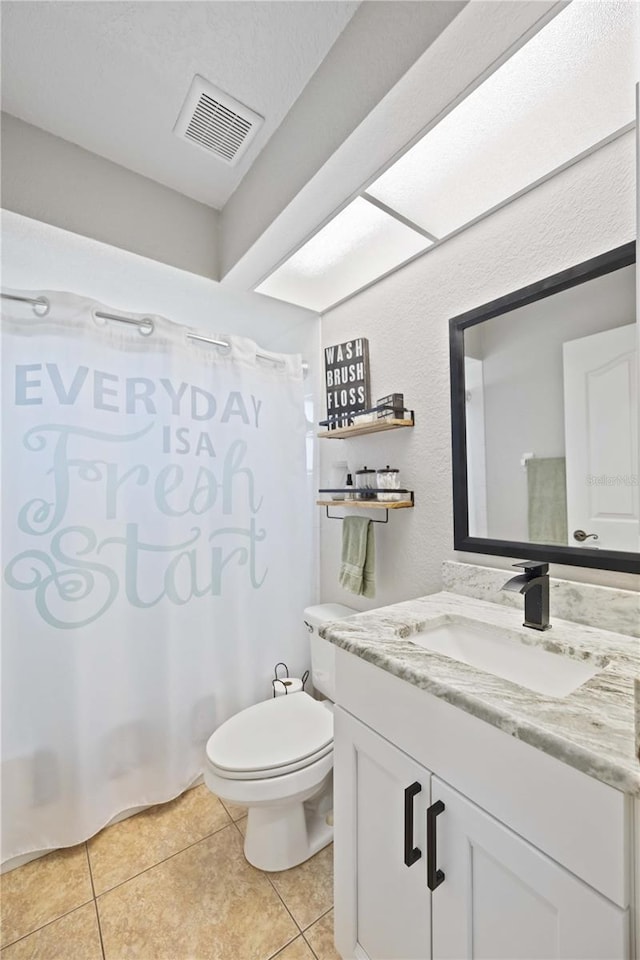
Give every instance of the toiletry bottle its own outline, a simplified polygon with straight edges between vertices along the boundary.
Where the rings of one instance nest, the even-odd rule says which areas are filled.
[[[348,465],[346,461],[337,461],[332,463],[330,487],[335,491],[331,495],[332,499],[337,500],[341,500],[345,499],[345,495],[344,491],[348,469]]]
[[[348,472],[345,485],[347,489],[344,499],[347,500],[354,500],[353,481],[352,474]]]

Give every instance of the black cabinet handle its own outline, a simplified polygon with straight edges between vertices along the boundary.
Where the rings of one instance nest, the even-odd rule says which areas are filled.
[[[429,807],[427,811],[427,883],[430,890],[434,890],[445,880],[445,875],[443,871],[437,868],[437,845],[436,836],[437,830],[436,817],[445,810],[445,805],[440,799]]]
[[[423,789],[418,781],[405,788],[404,795],[404,862],[407,867],[412,866],[415,862],[421,858],[421,850],[413,845],[413,798]]]

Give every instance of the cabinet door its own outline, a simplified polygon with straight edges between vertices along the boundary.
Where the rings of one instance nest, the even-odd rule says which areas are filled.
[[[334,711],[335,732],[334,761],[335,871],[335,934],[338,951],[347,960],[354,957],[372,960],[426,960],[430,955],[430,899],[426,881],[426,809],[429,803],[430,772],[338,707]]]
[[[432,777],[432,800],[444,802],[444,809],[436,818],[436,863],[445,878],[432,894],[433,960],[468,958],[475,960],[544,960],[548,958],[574,958],[600,960],[629,958],[628,932],[629,922],[628,912],[614,905],[450,787]]]

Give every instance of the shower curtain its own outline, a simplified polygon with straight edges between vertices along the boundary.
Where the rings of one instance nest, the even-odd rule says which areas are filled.
[[[94,834],[121,811],[174,798],[202,772],[206,739],[221,722],[238,710],[270,695],[274,663],[284,659],[296,674],[307,662],[301,610],[310,601],[311,572],[305,454],[306,425],[300,357],[259,353],[253,341],[223,333],[206,335],[229,343],[227,348],[190,340],[187,328],[158,316],[130,317],[144,323],[125,323],[99,316],[122,312],[71,294],[11,292],[43,300],[43,307],[3,299],[2,346],[3,503],[2,718],[2,862],[22,854],[75,844]]]

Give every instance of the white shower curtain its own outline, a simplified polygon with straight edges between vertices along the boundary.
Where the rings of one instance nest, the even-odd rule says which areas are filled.
[[[2,346],[3,508],[2,718],[3,862],[19,855],[73,844],[88,838],[123,810],[173,798],[201,773],[207,736],[232,713],[269,695],[274,663],[284,659],[296,674],[308,663],[301,612],[310,599],[311,569],[305,454],[305,421],[300,357],[274,354],[261,360],[252,341],[221,333],[207,335],[230,343],[228,349],[189,340],[186,328],[154,315],[144,327],[101,318],[96,314],[122,312],[71,294],[11,292],[46,299],[50,305],[45,317],[25,303],[3,300]]]

